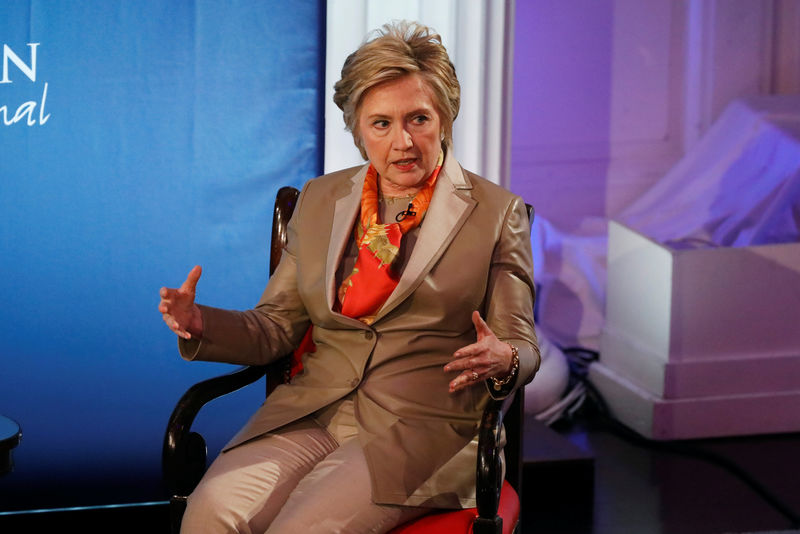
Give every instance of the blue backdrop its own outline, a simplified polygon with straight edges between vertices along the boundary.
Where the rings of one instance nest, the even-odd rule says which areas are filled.
[[[62,506],[163,498],[159,484],[161,441],[169,413],[184,390],[198,380],[232,370],[223,365],[185,362],[177,356],[176,337],[164,326],[156,309],[160,285],[178,286],[194,263],[204,267],[197,300],[220,307],[247,308],[255,304],[265,284],[272,203],[278,186],[300,184],[321,172],[322,91],[324,54],[324,9],[322,1],[71,1],[4,0],[0,9],[0,45],[4,51],[0,87],[0,341],[0,413],[20,422],[24,439],[15,452],[16,470],[0,480],[0,511],[36,506]],[[253,387],[212,407],[197,423],[207,435],[212,456],[263,399],[263,388]]]

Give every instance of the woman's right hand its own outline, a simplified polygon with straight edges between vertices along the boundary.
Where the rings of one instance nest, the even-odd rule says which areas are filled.
[[[201,311],[194,301],[196,286],[202,272],[201,266],[195,266],[189,273],[185,282],[177,289],[162,287],[160,291],[161,300],[158,308],[164,321],[171,330],[184,339],[201,338],[203,333],[203,324]]]

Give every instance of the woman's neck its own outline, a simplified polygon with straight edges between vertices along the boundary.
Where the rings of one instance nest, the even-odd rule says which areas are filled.
[[[395,184],[386,180],[385,181],[380,175],[378,178],[378,186],[379,194],[384,198],[409,198],[413,197],[421,190],[425,187],[425,182],[419,185],[406,187]]]

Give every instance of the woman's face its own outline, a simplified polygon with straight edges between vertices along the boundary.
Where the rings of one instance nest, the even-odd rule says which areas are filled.
[[[435,168],[441,149],[441,129],[440,119],[433,102],[432,93],[427,82],[417,74],[410,74],[398,79],[380,84],[370,89],[363,98],[358,117],[359,130],[367,156],[379,175],[381,191],[388,196],[402,196],[417,193]]]

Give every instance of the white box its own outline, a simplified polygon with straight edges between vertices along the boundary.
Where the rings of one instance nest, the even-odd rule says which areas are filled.
[[[605,328],[633,339],[655,356],[667,361],[678,361],[760,355],[790,355],[800,353],[800,242],[736,248],[726,247],[676,250],[661,244],[615,221],[611,221],[609,227]]]
[[[792,243],[733,248],[676,249],[655,241],[613,220],[609,227],[606,318],[601,345],[600,366],[593,375],[599,389],[622,421],[647,435],[661,439],[699,437],[800,430],[800,318],[800,244]],[[794,409],[796,413],[764,413],[772,408]],[[726,419],[728,411],[736,421]]]
[[[622,374],[639,386],[658,396],[669,399],[778,392],[800,390],[800,354],[780,355],[757,354],[753,355],[718,356],[714,358],[675,361],[665,360],[637,342],[629,335],[606,328],[603,333],[601,359],[605,366]]]
[[[800,428],[800,391],[677,399],[664,399],[647,391],[601,363],[593,363],[589,370],[589,380],[600,392],[613,416],[638,433],[651,439],[662,440],[708,438],[755,434],[765,434],[795,432]]]

